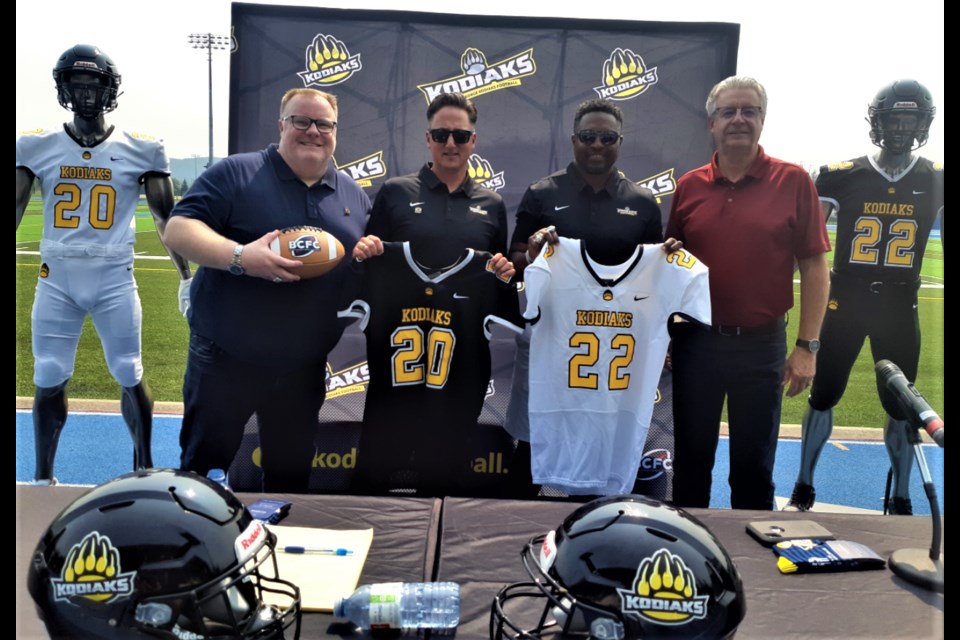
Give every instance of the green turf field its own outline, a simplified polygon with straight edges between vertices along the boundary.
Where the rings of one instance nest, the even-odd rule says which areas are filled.
[[[135,271],[143,307],[143,355],[146,378],[157,400],[180,401],[189,329],[177,306],[178,275],[169,260],[136,260]],[[944,313],[942,288],[923,288],[920,293],[920,314],[923,336],[920,369],[916,385],[933,407],[943,410]],[[877,397],[869,346],[865,345],[856,364],[845,394],[835,411],[836,425],[882,427],[884,416]],[[17,255],[17,363],[16,392],[18,396],[32,396],[32,357],[30,335],[30,313],[39,260],[37,256]],[[70,384],[70,396],[82,398],[119,398],[119,390],[106,369],[99,341],[88,319],[78,352],[75,374]],[[41,228],[40,205],[37,199],[30,204],[17,234],[17,250],[37,250]],[[165,256],[146,206],[138,210],[137,254],[153,256]],[[939,239],[931,239],[927,247],[923,271],[925,283],[943,285],[943,248]],[[805,393],[783,402],[783,423],[799,423],[806,406]],[[793,343],[798,322],[795,318],[788,326],[789,344]]]

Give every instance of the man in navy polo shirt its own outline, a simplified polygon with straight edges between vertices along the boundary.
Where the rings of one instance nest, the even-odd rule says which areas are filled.
[[[308,488],[319,410],[325,398],[326,355],[336,344],[344,328],[336,316],[338,299],[351,273],[346,260],[323,277],[303,281],[297,274],[299,262],[279,257],[269,246],[283,228],[304,225],[320,227],[338,238],[344,246],[353,246],[362,234],[370,207],[368,196],[345,174],[337,171],[332,159],[336,147],[337,103],[335,96],[311,89],[292,89],[285,94],[280,106],[279,143],[257,152],[231,155],[201,175],[174,211],[164,237],[169,246],[200,266],[192,283],[190,317],[191,339],[184,385],[184,417],[181,435],[181,468],[204,474],[211,468],[228,468],[241,444],[244,425],[255,411],[258,416],[265,492],[305,492]]]

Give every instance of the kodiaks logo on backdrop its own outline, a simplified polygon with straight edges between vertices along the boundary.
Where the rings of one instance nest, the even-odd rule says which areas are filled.
[[[367,361],[363,361],[335,372],[327,362],[326,384],[326,399],[334,398],[345,395],[364,392],[369,382],[369,370]]]
[[[644,559],[638,568],[631,590],[617,588],[621,601],[621,610],[625,616],[646,620],[661,625],[679,626],[706,617],[709,596],[698,596],[696,581],[692,571],[688,568],[681,557],[672,553],[667,548],[662,548],[649,557]]]
[[[505,186],[504,172],[495,172],[489,161],[476,154],[472,154],[468,159],[467,168],[468,176],[472,179],[475,184],[494,191],[498,191]]]
[[[648,88],[658,82],[657,67],[647,68],[642,58],[629,49],[616,48],[610,55],[603,65],[602,78],[603,85],[594,88],[600,98],[615,100],[627,100],[638,96],[645,92]]]
[[[648,178],[636,181],[636,185],[649,189],[659,205],[661,202],[662,197],[675,193],[677,185],[674,176],[674,168],[671,168]]]
[[[305,87],[313,86],[322,88],[332,86],[343,82],[362,69],[360,54],[351,55],[345,44],[333,35],[317,34],[310,45],[305,48],[305,70],[297,74],[303,81]]]
[[[497,62],[488,63],[486,56],[481,50],[472,47],[466,49],[461,56],[460,65],[463,74],[435,82],[418,85],[428,104],[441,93],[459,92],[470,98],[509,87],[520,86],[522,78],[532,75],[537,71],[532,48]]]
[[[133,582],[136,572],[122,573],[119,552],[108,537],[93,531],[86,536],[68,552],[59,578],[51,578],[54,600],[59,601],[70,601],[79,597],[90,602],[107,603],[119,598],[131,595],[133,591]]]
[[[384,177],[387,171],[383,158],[383,151],[381,150],[358,160],[341,165],[335,163],[337,169],[348,173],[350,176],[360,187],[365,188],[372,186],[372,181],[377,178]]]

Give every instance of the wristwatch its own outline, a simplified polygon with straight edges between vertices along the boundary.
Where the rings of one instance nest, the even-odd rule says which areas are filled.
[[[234,248],[231,262],[228,267],[228,271],[233,275],[240,276],[245,273],[242,263],[242,256],[244,248],[243,244],[237,244]]]
[[[796,344],[797,347],[801,347],[806,349],[812,353],[816,354],[820,350],[821,344],[819,340],[817,339],[806,340],[802,339],[797,339]]]

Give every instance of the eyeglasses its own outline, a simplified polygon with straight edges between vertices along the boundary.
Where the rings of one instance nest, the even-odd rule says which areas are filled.
[[[586,129],[576,132],[576,136],[580,142],[587,145],[592,144],[599,138],[601,143],[605,146],[610,146],[622,139],[622,135],[618,132],[609,130],[603,131],[597,131]]]
[[[302,131],[306,131],[310,129],[311,124],[315,125],[318,132],[322,134],[329,134],[333,132],[337,125],[337,121],[331,121],[323,119],[313,119],[305,116],[297,115],[290,115],[281,119],[284,121],[289,121],[295,129]]]
[[[460,145],[468,143],[471,139],[474,133],[473,131],[458,129],[436,128],[428,131],[433,141],[439,144],[445,144],[450,136],[453,136],[454,143]]]
[[[744,107],[726,107],[714,109],[714,115],[723,120],[733,120],[739,112],[743,119],[751,121],[758,119],[763,111],[761,107],[757,106],[748,106]]]

